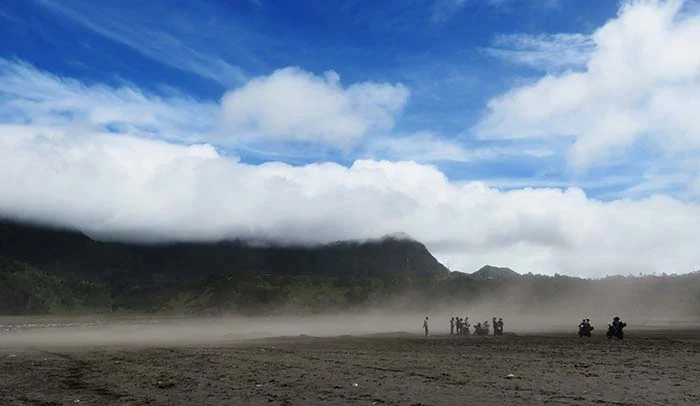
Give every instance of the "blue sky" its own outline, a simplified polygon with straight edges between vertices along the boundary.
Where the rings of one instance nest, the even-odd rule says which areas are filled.
[[[8,0],[0,4],[0,186],[12,191],[0,196],[0,214],[55,221],[99,234],[146,235],[156,238],[260,237],[310,241],[373,237],[401,231],[426,242],[439,257],[459,268],[475,268],[492,261],[526,270],[594,275],[618,269],[653,269],[671,246],[689,248],[673,265],[687,271],[699,262],[691,235],[676,229],[700,221],[700,120],[696,112],[700,107],[700,2],[693,0],[497,0],[275,1],[269,0],[207,1]],[[609,238],[636,235],[622,248]],[[649,252],[630,262],[628,253]]]

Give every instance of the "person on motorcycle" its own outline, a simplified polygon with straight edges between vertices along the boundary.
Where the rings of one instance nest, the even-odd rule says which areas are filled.
[[[622,339],[624,335],[623,328],[626,327],[626,323],[620,320],[619,316],[615,316],[612,323],[609,326],[609,330],[607,334],[608,338],[617,337],[618,339]]]
[[[579,337],[584,337],[582,336],[591,337],[591,332],[593,328],[590,324],[590,320],[586,318],[584,318],[578,327],[579,327]]]
[[[612,325],[614,332],[620,331],[619,330],[621,325],[620,318],[617,316],[616,315],[613,319]]]

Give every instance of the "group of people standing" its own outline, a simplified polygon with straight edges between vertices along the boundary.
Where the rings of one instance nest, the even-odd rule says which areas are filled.
[[[474,327],[474,335],[488,335],[490,326],[493,328],[493,335],[498,336],[503,335],[503,327],[504,323],[502,318],[497,319],[493,316],[491,326],[487,320],[477,323]],[[450,334],[454,336],[455,332],[458,335],[471,335],[469,328],[470,326],[468,317],[463,318],[457,317],[452,317],[450,320]]]
[[[463,319],[458,317],[452,317],[450,321],[450,334],[453,335],[455,334],[455,329],[457,335],[470,335],[469,327],[470,327],[468,316]]]
[[[497,319],[493,316],[492,323],[490,326],[488,320],[474,324],[474,335],[488,335],[490,330],[489,329],[492,325],[493,331],[493,335],[498,336],[503,336],[503,327],[504,323],[502,318]],[[462,318],[455,316],[450,319],[450,335],[471,335],[470,329],[469,318],[467,317]],[[429,327],[428,322],[429,318],[425,317],[423,324],[423,327],[425,336],[429,336]]]

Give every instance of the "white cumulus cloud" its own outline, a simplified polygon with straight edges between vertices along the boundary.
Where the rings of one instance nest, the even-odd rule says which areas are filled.
[[[700,16],[696,8],[685,7],[685,1],[638,0],[625,2],[616,17],[595,31],[591,37],[595,47],[583,70],[547,75],[534,83],[519,87],[488,102],[489,113],[474,129],[484,138],[572,137],[575,141],[571,150],[571,161],[573,168],[582,171],[623,153],[628,146],[641,139],[649,140],[657,148],[665,152],[696,150],[700,147],[700,70]]]
[[[343,147],[350,147],[371,131],[386,131],[393,128],[395,115],[401,111],[408,99],[410,92],[404,85],[398,84],[364,82],[343,87],[338,74],[332,71],[327,72],[321,77],[297,68],[290,67],[278,70],[269,75],[253,79],[242,87],[228,92],[221,101],[226,134],[234,134],[236,138],[251,139],[259,138],[281,140],[304,141]]]

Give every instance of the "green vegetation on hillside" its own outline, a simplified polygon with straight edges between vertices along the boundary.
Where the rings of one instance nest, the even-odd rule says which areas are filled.
[[[77,313],[111,312],[112,308],[111,294],[108,288],[103,284],[71,277],[55,275],[44,272],[22,262],[5,260],[0,257],[0,313],[13,315],[28,314]]]
[[[264,313],[280,309],[313,312],[380,304],[403,293],[410,282],[390,277],[343,277],[327,275],[280,275],[245,273],[235,273],[214,276],[178,283],[142,283],[129,284],[88,280],[72,274],[56,274],[43,271],[25,263],[0,258],[0,314],[44,314],[134,312],[192,314],[234,312],[245,313]]]
[[[0,314],[124,313],[197,314],[266,314],[279,311],[318,313],[337,310],[360,309],[402,303],[402,308],[419,310],[435,303],[452,303],[464,305],[486,301],[519,307],[526,306],[534,312],[546,312],[562,301],[579,302],[594,310],[607,311],[619,304],[618,291],[638,297],[649,312],[671,305],[700,312],[700,274],[630,277],[611,277],[600,280],[589,280],[564,276],[523,275],[505,279],[484,279],[482,275],[453,273],[449,277],[417,280],[386,276],[282,275],[259,273],[233,273],[211,276],[179,283],[141,283],[132,285],[82,279],[74,275],[49,273],[24,263],[0,259]]]

